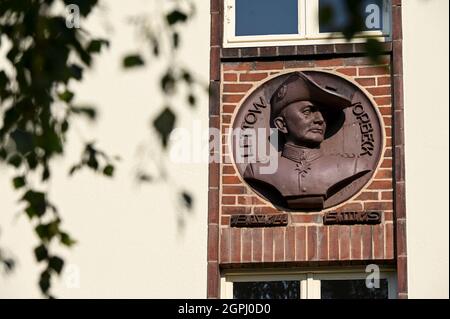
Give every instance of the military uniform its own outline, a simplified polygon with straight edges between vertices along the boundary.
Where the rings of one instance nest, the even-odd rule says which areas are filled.
[[[258,189],[263,189],[278,197],[277,201],[292,209],[313,209],[311,210],[323,209],[325,200],[347,185],[370,171],[356,155],[352,154],[338,154],[324,155],[320,149],[309,149],[289,144],[285,144],[278,163],[278,170],[272,174],[260,174],[260,168],[268,164],[257,163],[249,164],[244,173],[244,179],[251,185]]]

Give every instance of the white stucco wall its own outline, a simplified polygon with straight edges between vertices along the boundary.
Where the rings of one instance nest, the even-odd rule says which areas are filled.
[[[56,164],[56,170],[49,194],[61,210],[63,225],[79,242],[72,250],[60,250],[68,265],[65,274],[55,282],[53,292],[60,298],[206,298],[207,198],[207,164],[168,164],[167,168],[176,184],[136,185],[134,177],[136,165],[150,162],[138,154],[139,145],[146,142],[149,150],[159,142],[148,144],[151,135],[156,136],[151,129],[151,119],[158,113],[163,102],[159,92],[158,72],[161,68],[157,61],[151,59],[146,67],[141,70],[124,72],[121,67],[122,55],[138,48],[149,51],[146,42],[136,40],[135,31],[127,22],[127,17],[150,11],[152,0],[108,0],[103,2],[104,10],[96,11],[84,27],[100,35],[105,33],[105,21],[113,27],[114,32],[110,35],[111,47],[96,59],[94,69],[86,74],[82,84],[76,87],[77,102],[96,105],[101,115],[96,125],[88,126],[79,123],[73,132],[65,158]],[[32,250],[37,242],[26,216],[16,216],[18,194],[11,190],[10,173],[3,166],[0,170],[0,216],[0,246],[12,252],[18,263],[16,270],[9,276],[0,276],[0,297],[17,298],[40,297],[37,284],[39,272],[42,267],[35,262]],[[208,82],[209,60],[209,1],[197,6],[197,17],[183,29],[183,47],[180,58]],[[85,170],[72,178],[66,177],[70,165],[79,160],[82,139],[96,140],[99,147],[122,158],[116,168],[116,177],[107,179]],[[195,111],[190,111],[184,100],[177,103],[176,108],[181,113],[176,126],[190,128],[195,119],[207,131],[208,123],[208,99],[205,93]],[[194,196],[194,210],[190,213],[180,213],[175,185],[190,191]],[[185,221],[184,231],[180,231],[178,224],[179,218]],[[77,288],[77,274],[79,272],[79,287]]]
[[[405,110],[406,188],[408,269],[409,298],[449,298],[449,261],[448,257],[449,243],[449,207],[448,186],[449,150],[448,146],[449,126],[449,101],[448,97],[449,77],[449,45],[448,41],[449,19],[449,2],[445,0],[403,0],[403,14]]]

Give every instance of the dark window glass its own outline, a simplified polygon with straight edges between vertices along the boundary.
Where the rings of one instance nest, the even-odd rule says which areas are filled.
[[[257,35],[286,34],[298,34],[298,0],[236,0],[235,4],[236,6],[236,26],[235,30],[236,36]]]
[[[319,0],[319,30],[321,33],[332,32],[341,32],[352,29],[352,31],[374,31],[383,29],[383,0],[363,0],[359,1],[337,0]],[[352,21],[351,17],[357,18]]]
[[[365,280],[321,280],[321,298],[324,299],[388,299],[388,284],[387,279],[380,279],[380,288],[367,288]]]
[[[300,281],[272,281],[270,282],[234,282],[233,287],[233,298],[236,299],[300,299]]]

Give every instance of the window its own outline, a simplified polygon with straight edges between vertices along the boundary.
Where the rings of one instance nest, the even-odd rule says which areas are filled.
[[[347,8],[345,0],[225,0],[225,14],[224,47],[260,46],[283,45],[317,44],[328,43],[346,43],[342,33],[350,25],[355,26],[357,32],[352,42],[362,42],[367,37],[375,37],[382,41],[388,40],[390,35],[390,0],[359,0],[359,7]],[[357,24],[351,23],[349,9],[355,12],[362,18]]]
[[[222,298],[245,299],[396,299],[396,286],[395,273],[392,271],[381,271],[378,283],[378,287],[367,288],[366,283],[366,278],[369,273],[350,271],[323,272],[321,271],[313,272],[291,272],[288,274],[272,273],[268,272],[264,273],[230,273],[225,275],[222,279]]]

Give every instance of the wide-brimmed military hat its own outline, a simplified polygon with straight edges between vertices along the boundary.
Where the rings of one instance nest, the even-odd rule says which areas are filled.
[[[273,120],[280,114],[283,109],[294,102],[305,101],[310,101],[319,107],[325,118],[327,123],[327,136],[330,136],[330,131],[335,129],[338,123],[342,124],[344,115],[343,110],[351,105],[351,101],[346,97],[338,93],[331,88],[324,88],[317,83],[310,77],[302,72],[293,72],[275,91],[270,99],[271,109],[271,125],[273,125]]]

